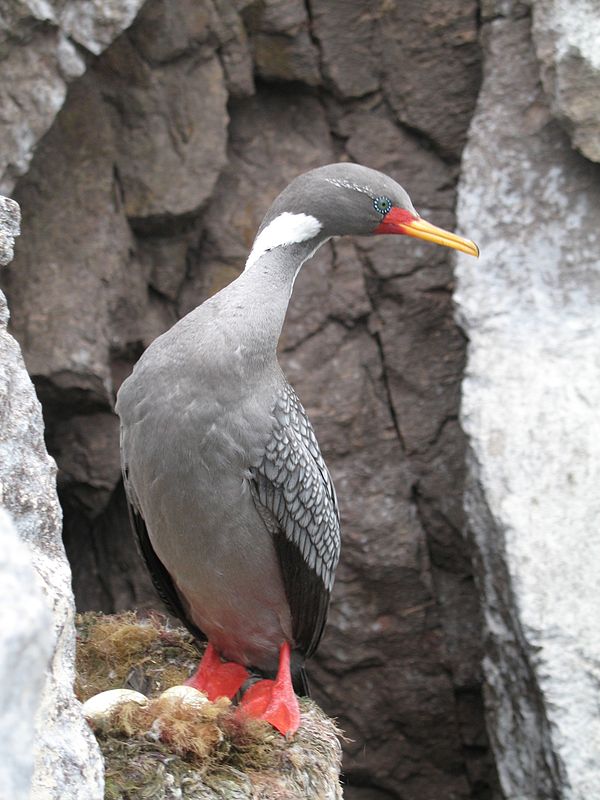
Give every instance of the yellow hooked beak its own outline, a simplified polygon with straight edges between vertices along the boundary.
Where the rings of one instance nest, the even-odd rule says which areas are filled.
[[[392,207],[382,220],[373,233],[378,234],[403,234],[444,246],[452,248],[479,258],[479,248],[474,242],[431,224],[404,208]]]
[[[416,218],[408,222],[402,223],[403,231],[406,235],[432,242],[436,244],[452,248],[473,256],[479,258],[479,247],[472,241],[433,225],[420,218]]]

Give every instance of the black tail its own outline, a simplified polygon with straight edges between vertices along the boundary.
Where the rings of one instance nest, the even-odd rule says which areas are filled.
[[[307,672],[305,666],[301,666],[296,670],[294,671],[293,678],[293,687],[296,694],[300,696],[307,697],[311,697],[310,687]]]

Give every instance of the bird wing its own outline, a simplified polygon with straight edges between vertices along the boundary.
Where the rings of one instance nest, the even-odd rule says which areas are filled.
[[[274,421],[272,433],[259,466],[252,469],[251,489],[256,507],[273,537],[280,563],[287,597],[291,612],[295,643],[307,657],[314,652],[320,640],[326,620],[330,595],[340,551],[340,522],[335,490],[312,428],[305,411],[292,388],[288,384],[279,392],[273,413]]]
[[[124,462],[122,471],[125,491],[130,521],[140,553],[150,574],[154,586],[160,598],[170,614],[178,618],[198,640],[206,640],[205,634],[190,620],[174,583],[169,572],[157,555],[152,545],[146,524],[135,498],[135,493],[130,483],[127,465]]]

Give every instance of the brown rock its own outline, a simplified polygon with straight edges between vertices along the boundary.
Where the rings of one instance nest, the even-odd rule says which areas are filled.
[[[471,0],[458,4],[449,0],[401,3],[375,0],[358,4],[348,0],[320,0],[311,4],[315,36],[321,47],[324,76],[340,96],[355,98],[382,91],[400,122],[423,133],[444,154],[457,158],[464,144],[467,125],[473,110],[480,78],[477,36],[476,3]]]
[[[423,133],[443,154],[458,159],[465,143],[468,123],[473,112],[480,82],[480,53],[477,28],[477,3],[473,0],[457,3],[452,0],[426,0],[425,2],[391,3],[382,28],[381,56],[384,66],[383,86],[386,97],[400,122]]]
[[[254,60],[258,74],[266,80],[301,81],[308,85],[315,86],[320,83],[319,56],[317,49],[310,37],[307,7],[301,0],[270,0],[257,6],[251,6],[245,17],[251,37]]]
[[[214,15],[212,19],[212,27],[218,43],[217,49],[224,71],[227,89],[232,97],[239,97],[248,96],[254,94],[253,64],[246,30],[240,15],[248,5],[252,4],[253,0],[237,0],[233,3],[229,0],[210,0],[210,5],[214,10]]]
[[[364,3],[354,3],[349,0],[319,0],[311,2],[313,34],[320,48],[324,79],[340,96],[357,98],[376,91],[380,88],[381,72],[378,68],[378,46],[376,42],[379,32],[379,22],[384,4],[376,0],[370,0]]]
[[[212,3],[195,0],[179,0],[167,3],[162,0],[149,0],[141,11],[130,33],[130,39],[145,61],[155,64],[167,63],[173,61],[192,50],[199,44],[208,44],[211,33],[211,27],[215,14]],[[159,37],[155,34],[158,30],[162,33]]]
[[[22,181],[16,194],[23,211],[23,234],[13,263],[7,271],[7,292],[13,311],[12,324],[15,334],[25,343],[26,364],[34,379],[57,376],[62,391],[76,391],[78,403],[85,397],[91,403],[110,403],[110,390],[108,360],[111,344],[107,328],[114,293],[124,294],[132,237],[121,211],[112,168],[114,148],[113,131],[98,89],[87,77],[73,86],[67,105],[38,149],[38,155],[28,177]],[[40,384],[42,399],[46,388]]]
[[[65,100],[68,83],[81,75],[86,67],[83,51],[98,55],[130,24],[143,0],[62,0],[58,2],[31,3],[18,0],[3,0],[0,18],[0,107],[2,111],[2,147],[0,151],[0,192],[11,193],[17,178],[26,173],[36,145],[49,128]]]
[[[185,233],[180,236],[150,236],[142,238],[139,242],[138,255],[144,271],[148,278],[149,285],[157,292],[163,295],[175,304],[186,273],[186,262],[188,250],[190,243]]]
[[[48,431],[49,445],[61,467],[61,471],[59,485],[62,491],[69,490],[72,497],[77,498],[86,513],[93,517],[106,506],[114,489],[120,478],[120,462],[118,450],[113,445],[118,436],[118,421],[114,414],[106,412],[88,413],[56,422]]]
[[[145,4],[130,32],[131,41],[144,59],[154,66],[175,61],[200,50],[210,57],[218,47],[218,55],[225,74],[228,91],[236,96],[253,94],[252,62],[245,29],[238,12],[228,0],[152,0]]]
[[[133,218],[181,214],[195,211],[209,198],[225,160],[227,113],[223,69],[215,56],[199,60],[195,57],[151,68],[136,51],[127,37],[122,37],[108,52],[100,67],[104,95],[116,112],[113,121],[117,146],[116,154],[118,174],[126,215]],[[189,77],[182,81],[183,73]]]

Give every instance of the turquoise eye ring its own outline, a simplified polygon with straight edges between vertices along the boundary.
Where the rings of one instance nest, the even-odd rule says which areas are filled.
[[[376,211],[384,217],[391,209],[393,204],[389,197],[382,196],[378,196],[373,199],[373,205]]]

